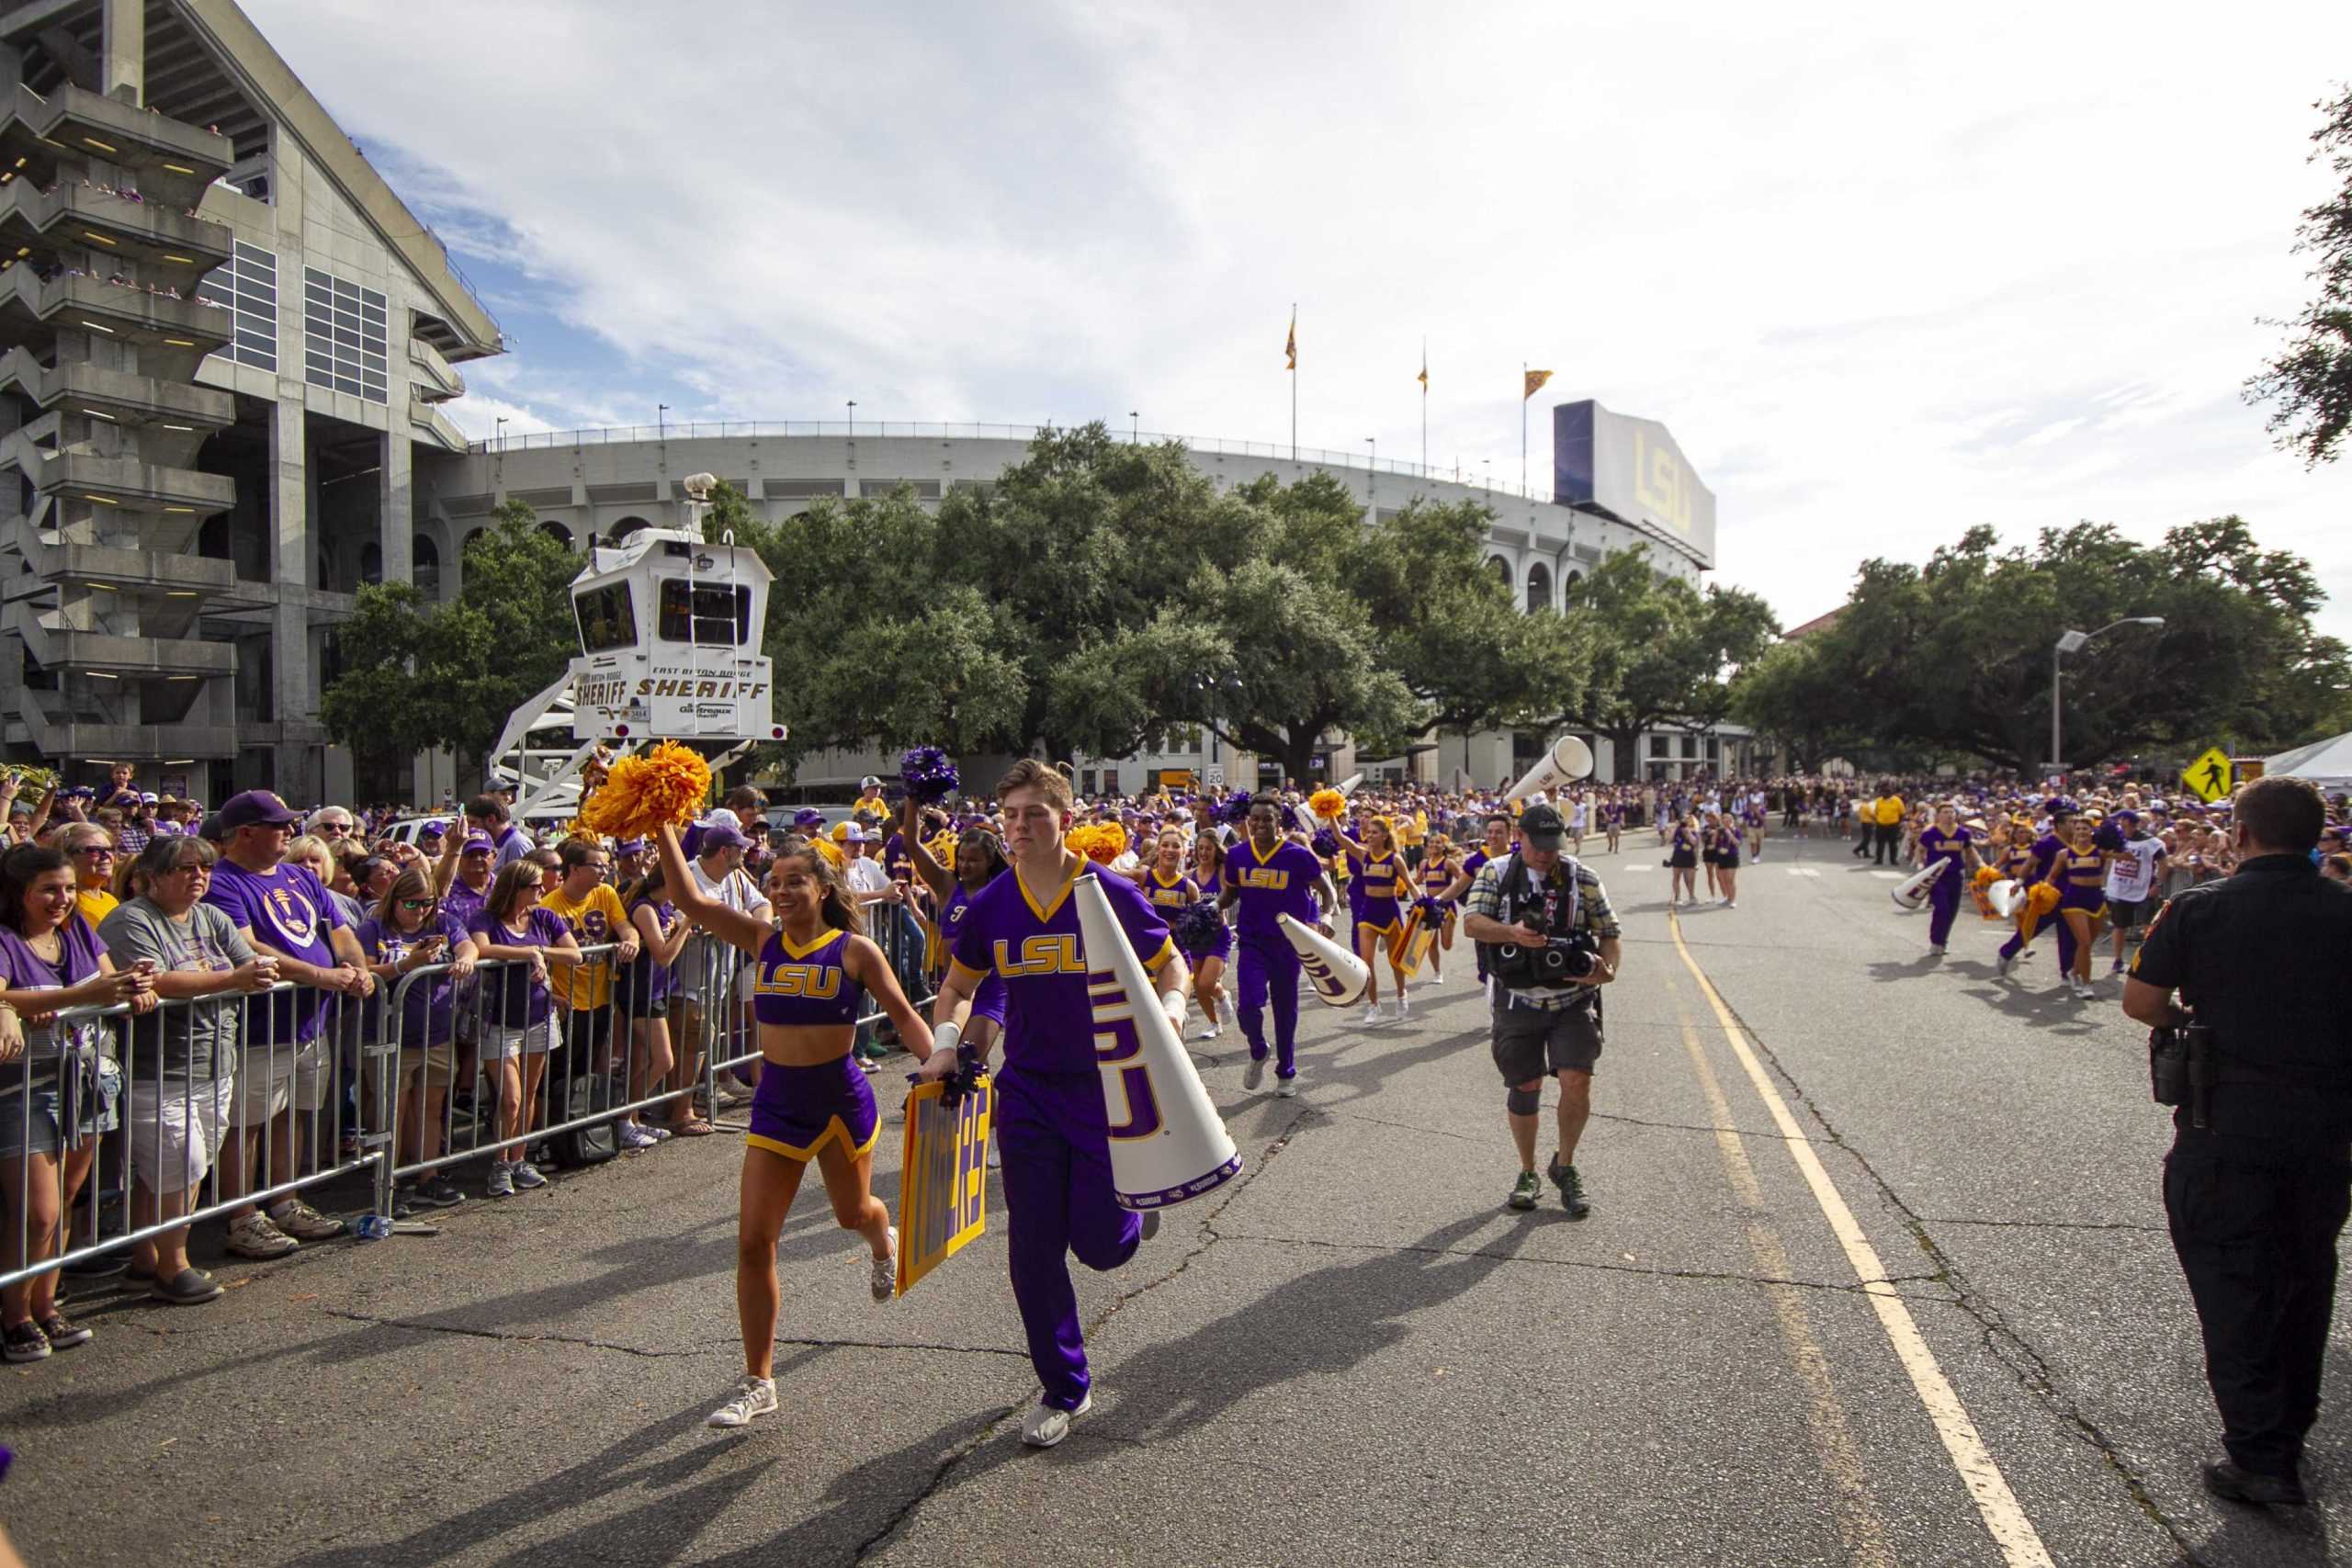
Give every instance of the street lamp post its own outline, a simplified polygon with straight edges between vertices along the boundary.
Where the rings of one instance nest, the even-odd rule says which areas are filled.
[[[2122,626],[2135,625],[2161,626],[2165,624],[2163,616],[2137,616],[2120,619],[2089,633],[2069,630],[2064,633],[2053,646],[2052,666],[2051,736],[2049,771],[2053,775],[2064,773],[2062,743],[2062,664],[2064,656],[2078,651],[2093,640]]]
[[[847,422],[848,425],[847,434],[849,438],[854,439],[854,412],[857,403],[855,400],[847,400]]]
[[[1374,498],[1376,480],[1376,437],[1368,436],[1364,438],[1370,452],[1368,462],[1367,491],[1368,502]]]
[[[1131,446],[1139,444],[1139,429],[1138,425],[1139,414],[1137,411],[1130,411],[1131,427]]]

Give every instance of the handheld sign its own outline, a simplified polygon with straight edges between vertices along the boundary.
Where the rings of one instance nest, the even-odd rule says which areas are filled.
[[[899,1235],[897,1293],[903,1296],[916,1281],[985,1230],[985,1151],[993,1111],[993,1082],[983,1077],[951,1105],[944,1100],[944,1083],[931,1082],[913,1087],[908,1098],[898,1227]]]

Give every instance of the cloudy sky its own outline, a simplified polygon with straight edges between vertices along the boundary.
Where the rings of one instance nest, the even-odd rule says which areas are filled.
[[[2312,474],[2277,450],[2239,391],[2306,297],[2294,222],[2330,184],[2306,159],[2317,101],[2352,73],[2352,6],[1997,8],[1679,6],[1674,22],[1571,5],[813,6],[779,0],[406,0],[395,27],[378,0],[243,0],[300,76],[450,245],[512,339],[510,355],[470,367],[460,424],[511,432],[707,418],[864,419],[1122,423],[1200,437],[1287,441],[1291,389],[1280,346],[1297,301],[1301,445],[1419,456],[1420,344],[1428,339],[1430,459],[1517,476],[1521,361],[1556,371],[1533,420],[1534,472],[1546,471],[1548,403],[1586,396],[1668,423],[1719,499],[1719,578],[1760,591],[1792,625],[1835,605],[1863,556],[1917,558],[1980,521],[2012,537],[2089,517],[2151,537],[2171,523],[2233,511],[2323,570],[2332,630],[2352,638],[2352,458]]]

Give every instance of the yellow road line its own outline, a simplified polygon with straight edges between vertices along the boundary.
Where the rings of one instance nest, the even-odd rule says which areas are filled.
[[[1853,1562],[1860,1568],[1893,1568],[1897,1561],[1868,1495],[1865,1469],[1822,1350],[1812,1333],[1801,1289],[1786,1281],[1794,1276],[1779,1233],[1767,1219],[1761,1187],[1694,1023],[1678,1001],[1677,1010],[1686,1048],[1709,1106],[1713,1133],[1726,1176],[1747,1215],[1746,1225],[1750,1249],[1760,1273],[1771,1281],[1761,1286],[1776,1317],[1789,1359],[1806,1392],[1808,1427],[1824,1472],[1836,1490],[1837,1528]]]
[[[1788,1107],[1739,1025],[1685,944],[1678,920],[1669,915],[1669,929],[1679,953],[1710,1003],[1727,1043],[1781,1131],[1789,1151],[1842,1247],[1894,1351],[1991,1536],[2010,1568],[2053,1568],[2051,1557],[1893,1284],[1883,1262],[1820,1161],[1806,1133]]]

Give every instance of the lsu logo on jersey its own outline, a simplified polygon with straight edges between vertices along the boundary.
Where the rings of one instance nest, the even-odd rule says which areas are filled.
[[[1286,870],[1262,867],[1238,867],[1233,873],[1231,879],[1236,886],[1266,890],[1284,890],[1288,888],[1290,874]]]
[[[1041,933],[1025,938],[1020,942],[1018,959],[1014,958],[1012,943],[1001,938],[993,944],[995,969],[1005,978],[1061,974],[1082,975],[1087,971],[1077,934]]]
[[[805,998],[822,1000],[834,998],[840,994],[842,973],[837,965],[780,963],[767,967],[757,979],[754,989],[761,995]]]
[[[277,886],[269,888],[264,899],[272,922],[290,946],[306,947],[312,945],[316,934],[317,910],[306,897],[289,887]]]

